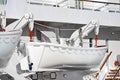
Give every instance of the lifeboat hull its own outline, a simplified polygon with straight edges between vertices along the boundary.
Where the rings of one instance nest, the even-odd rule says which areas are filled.
[[[26,53],[28,54],[28,58],[26,58],[28,61],[28,63],[32,63],[33,65],[32,64],[32,69],[33,71],[37,71],[38,69],[45,68],[51,68],[56,66],[67,65],[72,66],[76,66],[84,68],[92,68],[97,66],[100,65],[100,64],[104,57],[107,49],[106,47],[93,48],[95,47],[89,48],[83,48],[75,47],[77,48],[73,47],[63,46],[56,44],[48,43],[30,42],[26,44]],[[21,60],[21,63],[26,62],[24,59],[22,62]],[[22,68],[24,69],[24,65]]]
[[[18,42],[19,42],[22,31],[20,30],[18,31],[4,32],[0,32],[0,67],[5,67],[7,64],[9,60],[12,55],[12,54],[14,51],[16,47]]]

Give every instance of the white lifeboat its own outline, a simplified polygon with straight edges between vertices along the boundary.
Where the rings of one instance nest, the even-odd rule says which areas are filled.
[[[16,47],[18,42],[19,42],[22,31],[23,30],[15,30],[17,31],[4,32],[0,32],[0,67],[2,67],[6,66],[9,60],[12,55],[12,54],[14,51]]]
[[[100,65],[100,64],[104,57],[107,49],[106,47],[100,47],[94,48],[96,47],[86,48],[76,47],[64,46],[57,44],[42,42],[43,43],[37,42],[28,42],[30,43],[26,43],[26,52],[28,55],[27,57],[23,58],[24,59],[20,61],[21,65],[21,69],[24,70],[25,70],[30,67],[28,66],[30,64],[33,64],[31,65],[30,66],[33,71],[39,71],[39,69],[46,68],[50,68],[63,65],[76,66],[80,67],[81,68],[86,68],[88,69],[93,68],[99,65]],[[24,64],[28,64],[28,65],[26,65]]]

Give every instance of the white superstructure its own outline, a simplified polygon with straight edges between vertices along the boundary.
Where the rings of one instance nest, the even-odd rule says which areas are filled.
[[[120,22],[120,5],[119,0],[116,0],[115,4],[112,0],[109,0],[112,2],[108,2],[108,0],[104,1],[95,1],[89,2],[89,0],[86,0],[87,2],[76,0],[1,0],[0,3],[0,8],[1,10],[4,5],[4,11],[0,13],[0,25],[2,31],[0,33],[0,71],[2,75],[6,74],[10,74],[15,80],[25,80],[29,78],[35,79],[50,80],[50,79],[57,80],[65,80],[63,79],[71,80],[76,79],[74,80],[91,79],[98,79],[102,80],[105,78],[106,74],[109,69],[108,64],[105,65],[106,68],[103,71],[104,75],[99,76],[97,77],[89,75],[89,74],[93,73],[98,72],[101,74],[103,73],[98,69],[105,56],[109,54],[106,54],[107,47],[110,46],[107,51],[109,51],[113,48],[113,53],[117,54],[119,51],[119,49],[114,49],[116,47],[110,45],[104,46],[102,46],[96,45],[98,41],[99,25],[102,26],[102,30],[106,26],[112,26],[119,27],[120,25],[119,20]],[[48,24],[53,24],[54,28],[56,29],[55,33],[57,34],[56,37],[59,38],[58,35],[62,35],[65,36],[64,34],[69,35],[66,31],[64,32],[65,28],[70,30],[73,31],[73,29],[69,29],[71,25],[72,24],[76,25],[80,24],[80,26],[86,24],[88,24],[83,27],[79,27],[74,26],[74,30],[77,29],[69,38],[61,40],[60,44],[56,42],[58,44],[45,42],[39,42],[43,40],[34,40],[32,36],[37,34],[37,29],[36,27],[39,27],[39,33],[41,33],[42,29],[40,29],[40,27],[50,25]],[[89,47],[83,46],[84,42],[85,43],[83,38],[93,31],[94,28],[95,30],[96,39],[95,46]],[[109,32],[110,28],[108,28],[108,31],[103,31],[102,35],[103,35],[102,39],[106,39],[114,36],[111,35],[116,35],[117,39],[119,39],[118,34],[119,29],[116,29],[117,32]],[[25,36],[26,34],[30,36],[30,43],[28,38],[25,42],[26,37],[21,38],[22,31],[21,28],[29,26],[29,31],[25,28],[23,28],[27,31],[23,31],[23,35]],[[8,21],[7,27],[5,27],[6,25],[6,19],[16,21],[14,22],[12,23]],[[90,42],[87,42],[88,45],[94,43]],[[99,44],[104,42],[106,40],[102,40]],[[71,24],[67,26],[67,27],[63,25],[66,24]],[[42,32],[48,32],[46,31],[48,30],[44,31],[45,29],[44,28]],[[40,23],[42,25],[37,25],[36,23]],[[115,56],[114,55],[114,59],[110,60],[111,61],[115,60]],[[71,78],[70,79],[70,75],[75,77]],[[107,32],[106,36],[103,32]],[[95,66],[96,67],[98,68],[94,70]],[[63,33],[59,33],[59,31],[63,32]],[[76,78],[77,75],[80,78]],[[21,19],[19,17],[23,16]],[[115,44],[113,43],[115,45],[119,43],[119,42]],[[80,74],[82,73],[87,73],[85,74]],[[33,27],[34,29],[34,34],[33,31]],[[87,39],[89,38],[91,37],[87,37]],[[109,42],[107,43],[111,43],[113,42]],[[68,42],[69,44],[65,43]],[[96,3],[91,3],[94,2]],[[34,20],[33,18],[34,15]],[[36,41],[38,42],[33,42]],[[35,28],[34,27],[35,24]]]

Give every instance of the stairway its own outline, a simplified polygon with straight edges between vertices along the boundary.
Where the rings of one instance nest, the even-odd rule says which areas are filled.
[[[106,80],[120,80],[120,67],[115,67],[117,68],[110,69],[108,73],[106,78],[104,79]],[[114,78],[115,79],[113,79],[113,78]]]

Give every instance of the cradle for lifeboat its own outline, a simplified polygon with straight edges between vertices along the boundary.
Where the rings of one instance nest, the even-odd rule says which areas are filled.
[[[15,30],[17,31],[4,32],[0,32],[0,67],[5,67],[7,64],[9,60],[12,55],[12,54],[14,51],[16,47],[18,42],[19,42],[22,31],[23,30]]]
[[[28,64],[32,64],[31,67],[33,71],[39,71],[39,69],[46,68],[51,68],[57,66],[63,65],[78,66],[81,68],[85,68],[89,69],[97,66],[101,64],[100,63],[104,57],[105,54],[107,49],[106,47],[102,47],[94,48],[96,47],[88,48],[74,47],[66,46],[62,46],[58,44],[49,43],[43,42],[42,43],[38,42],[28,42],[30,43],[26,43],[26,52],[28,55],[28,56],[24,58],[20,61],[22,71],[23,70],[25,70],[29,68]]]

